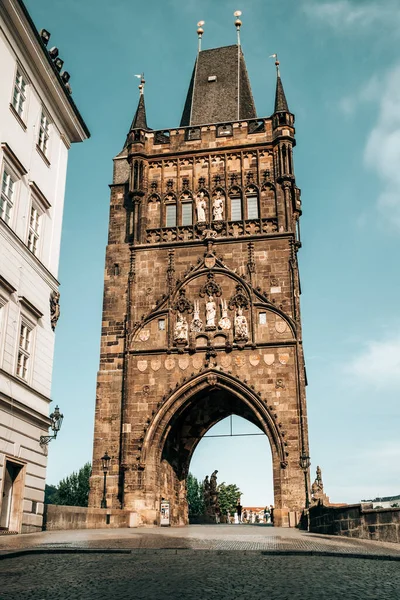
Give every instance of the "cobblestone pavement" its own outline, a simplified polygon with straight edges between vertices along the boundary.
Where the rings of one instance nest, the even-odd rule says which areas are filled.
[[[400,545],[334,536],[323,536],[293,529],[246,525],[219,525],[193,526],[178,528],[155,528],[80,530],[54,531],[14,536],[0,536],[0,556],[10,552],[31,549],[50,550],[57,549],[169,549],[226,550],[288,552],[333,553],[351,555],[388,555],[400,557]]]
[[[103,600],[112,598],[118,600],[165,600],[169,599],[186,600],[268,600],[307,600],[313,598],[333,600],[400,600],[400,567],[398,561],[357,559],[341,556],[331,557],[309,556],[277,556],[255,552],[197,551],[191,550],[126,550],[111,554],[97,553],[61,554],[56,551],[49,554],[27,555],[16,558],[4,558],[0,563],[0,576],[2,580],[0,594],[1,600]]]

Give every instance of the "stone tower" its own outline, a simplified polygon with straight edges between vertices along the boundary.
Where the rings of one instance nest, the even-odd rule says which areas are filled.
[[[107,507],[134,511],[142,524],[158,524],[161,497],[170,500],[171,524],[187,524],[186,483],[190,460],[200,439],[215,423],[234,413],[257,425],[268,437],[272,455],[276,525],[288,524],[289,512],[304,508],[308,476],[300,468],[300,457],[308,455],[304,360],[302,347],[297,252],[300,246],[298,222],[301,212],[300,191],[295,182],[293,166],[294,118],[288,107],[277,64],[275,110],[270,118],[258,118],[242,51],[239,45],[199,51],[179,128],[155,131],[147,126],[142,80],[138,107],[122,152],[115,158],[111,198],[109,232],[106,260],[100,366],[98,377],[90,506],[100,507],[103,485],[101,457],[107,450],[112,458],[107,481]]]

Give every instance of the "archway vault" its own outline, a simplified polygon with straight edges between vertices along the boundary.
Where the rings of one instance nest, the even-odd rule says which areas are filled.
[[[282,426],[278,421],[272,406],[267,405],[267,398],[263,398],[252,385],[235,377],[230,373],[215,368],[211,368],[188,378],[166,395],[148,427],[143,442],[141,460],[143,465],[150,461],[159,464],[165,451],[167,441],[180,426],[187,429],[189,425],[194,429],[193,433],[186,431],[186,437],[192,441],[186,451],[187,456],[182,457],[188,467],[191,457],[198,443],[207,431],[220,420],[232,413],[243,417],[257,425],[266,435],[270,443],[272,453],[275,464],[279,463],[281,468],[285,469],[288,462],[288,455],[287,444]],[[201,411],[203,399],[211,397],[215,398],[214,408],[208,409],[208,418],[197,423],[188,421],[187,417]],[[183,467],[183,476],[185,476],[185,467]]]

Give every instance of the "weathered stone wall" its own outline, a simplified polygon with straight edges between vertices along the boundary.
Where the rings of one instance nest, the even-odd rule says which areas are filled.
[[[335,535],[340,535],[350,537],[400,543],[400,508],[374,509],[364,508],[362,504],[350,505],[338,507],[325,506],[321,504],[310,508],[309,514],[310,518],[310,531],[316,533]]]
[[[58,505],[45,505],[43,529],[50,530],[84,529],[107,528],[116,528],[136,526],[135,516],[129,511],[122,510],[78,507]]]
[[[266,118],[251,126],[246,122],[232,124],[232,136],[221,137],[216,126],[200,127],[198,140],[190,141],[184,128],[163,132],[136,132],[114,163],[114,180],[111,190],[110,225],[106,261],[100,368],[98,376],[90,507],[99,507],[102,495],[101,457],[107,449],[112,459],[107,478],[107,506],[138,512],[143,523],[158,525],[159,506],[162,496],[170,501],[172,525],[187,523],[186,479],[191,457],[200,439],[213,424],[234,413],[254,422],[268,436],[271,446],[277,524],[289,524],[289,512],[303,509],[305,497],[304,475],[299,466],[300,453],[308,453],[304,363],[301,334],[297,251],[300,245],[296,223],[301,212],[300,192],[295,183],[291,154],[294,141],[293,117],[288,114],[282,127]],[[176,342],[177,319],[183,317],[190,326],[195,302],[199,302],[202,329],[189,331],[185,343]],[[216,327],[205,327],[206,303],[210,294],[217,305]],[[240,308],[248,325],[248,337],[238,340],[233,324]],[[196,222],[196,194],[205,193],[207,222]],[[213,200],[218,192],[223,197],[223,220],[213,221]],[[227,303],[231,326],[225,329],[218,324],[222,314],[222,300]],[[232,198],[242,198],[242,219],[233,220]],[[176,225],[166,226],[167,205],[176,205]],[[258,215],[248,218],[252,195],[258,199]],[[182,215],[188,204],[192,207],[192,225],[184,224]]]

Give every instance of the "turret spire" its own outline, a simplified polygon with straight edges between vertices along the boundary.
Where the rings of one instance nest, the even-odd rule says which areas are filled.
[[[274,113],[283,112],[290,113],[288,106],[283,86],[281,79],[279,66],[280,64],[277,54],[273,54],[270,58],[275,58],[275,63],[277,75],[275,102]]]
[[[140,82],[139,86],[140,95],[137,109],[135,114],[131,125],[130,130],[139,129],[148,129],[146,116],[146,112],[144,98],[144,88],[145,84],[144,73],[140,75],[134,75],[139,78],[140,78]]]

